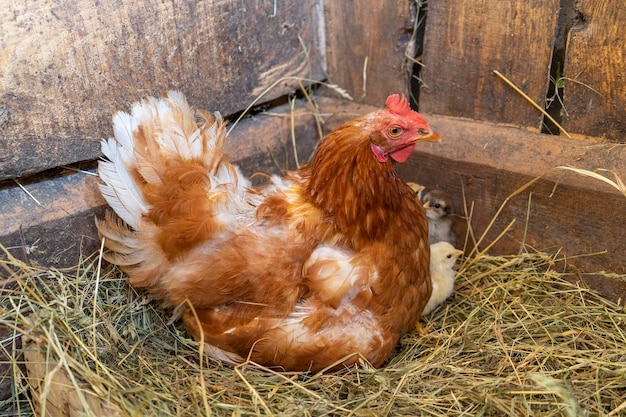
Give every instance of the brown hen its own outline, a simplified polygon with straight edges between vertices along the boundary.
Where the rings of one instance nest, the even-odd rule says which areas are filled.
[[[164,99],[150,98],[134,105],[131,115],[120,111],[114,118],[114,137],[102,142],[102,150],[106,159],[100,162],[101,192],[114,211],[97,223],[108,250],[107,259],[125,270],[133,287],[143,287],[170,306],[181,306],[184,325],[197,340],[204,340],[207,353],[232,365],[247,360],[284,370],[315,371],[353,365],[361,358],[378,367],[388,358],[400,336],[416,324],[430,296],[428,225],[423,208],[412,190],[394,173],[394,163],[406,161],[418,141],[439,141],[422,116],[411,110],[404,96],[392,95],[386,101],[387,108],[348,122],[322,139],[311,162],[284,177],[273,176],[270,185],[255,189],[222,152],[226,137],[225,124],[219,115],[191,109],[180,92],[169,92]]]

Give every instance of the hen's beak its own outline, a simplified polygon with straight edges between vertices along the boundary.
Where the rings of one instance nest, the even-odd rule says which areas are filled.
[[[440,136],[437,132],[433,131],[431,131],[431,133],[427,136],[426,136],[419,138],[419,141],[428,142],[440,142],[441,140]]]

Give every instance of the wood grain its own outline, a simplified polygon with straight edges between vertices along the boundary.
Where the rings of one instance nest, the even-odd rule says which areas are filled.
[[[348,91],[356,102],[382,106],[389,95],[395,93],[408,93],[408,81],[409,73],[405,53],[413,30],[415,11],[411,9],[412,1],[406,0],[391,2],[360,0],[351,1],[324,1],[326,44],[325,54],[329,81]]]
[[[506,2],[497,0],[439,0],[428,4],[423,61],[424,65],[421,74],[423,85],[420,91],[420,111],[527,127],[536,130],[541,127],[542,115],[492,72],[496,69],[511,80],[537,103],[543,106],[549,83],[550,64],[560,0]]]
[[[598,167],[614,170],[622,179],[626,178],[626,150],[607,144],[590,145],[575,139],[532,133],[523,130],[437,116],[427,118],[443,138],[442,144],[426,144],[417,148],[414,156],[398,169],[406,179],[433,188],[440,188],[451,194],[457,213],[463,214],[463,192],[469,206],[474,205],[471,223],[476,236],[483,234],[500,207],[514,192],[539,176],[546,175],[519,194],[511,198],[480,246],[481,250],[492,242],[508,223],[515,219],[514,227],[493,247],[492,254],[517,254],[521,250],[525,232],[527,249],[561,254],[566,257],[604,251],[601,255],[568,261],[589,273],[604,270],[626,273],[626,249],[623,226],[626,222],[626,196],[602,182],[570,172],[552,170],[558,166],[566,165],[594,171]],[[459,244],[463,243],[467,224],[460,220]]]
[[[567,45],[564,69],[564,101],[563,124],[570,132],[590,136],[600,137],[613,142],[626,143],[626,38],[624,31],[626,24],[626,9],[621,1],[591,0],[579,0],[577,6],[583,22],[571,30]]]
[[[242,110],[263,90],[286,75],[317,79],[324,78],[319,46],[318,1],[280,2],[273,17],[273,2],[251,2],[243,0],[215,0],[160,2],[145,0],[136,2],[81,0],[70,2],[18,0],[4,3],[0,10],[0,169],[0,179],[22,176],[54,166],[99,157],[99,138],[111,136],[111,116],[116,110],[127,109],[130,104],[147,95],[157,95],[168,89],[181,89],[193,105],[219,111],[227,115]],[[280,83],[267,94],[264,101],[295,91],[299,83],[292,79]]]

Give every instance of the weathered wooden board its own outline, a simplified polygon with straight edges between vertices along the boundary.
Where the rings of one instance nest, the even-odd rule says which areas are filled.
[[[17,186],[0,189],[0,243],[18,258],[25,259],[25,247],[36,247],[26,256],[43,264],[58,266],[75,265],[80,256],[92,253],[99,245],[94,223],[94,212],[101,212],[105,203],[97,188],[98,179],[94,175],[68,172],[49,180],[37,182],[35,178],[20,182],[41,205]],[[241,169],[246,176],[259,172],[276,173],[283,169],[296,169],[291,134],[291,112],[288,104],[273,109],[271,114],[262,114],[242,120],[233,130],[225,146],[225,152]],[[297,150],[299,162],[307,160],[313,152],[318,134],[313,115],[308,111],[305,103],[297,102],[294,113],[294,129],[298,139]]]
[[[582,20],[581,24],[571,29],[567,45],[564,67],[564,98],[563,125],[568,131],[589,136],[601,137],[613,142],[626,143],[626,35],[624,31],[626,24],[626,9],[623,2],[616,0],[578,0],[577,5]]]
[[[559,0],[539,0],[510,2],[497,0],[438,0],[428,3],[423,61],[424,65],[420,76],[423,82],[420,92],[420,111],[522,126],[537,130],[541,127],[542,118],[541,114],[492,72],[497,69],[540,105],[544,103],[549,83],[550,65],[559,7]]]
[[[251,2],[244,0],[178,0],[171,2],[139,1],[135,2],[83,0],[68,2],[18,0],[4,3],[0,9],[0,173],[0,179],[21,176],[55,166],[97,157],[99,153],[98,139],[111,135],[111,115],[147,95],[155,95],[169,89],[181,89],[194,105],[228,114],[242,110],[271,84],[286,76],[320,79],[324,78],[319,46],[319,3],[315,0],[278,3],[275,16],[272,2]],[[295,90],[299,82],[287,78],[264,97],[268,100]]]
[[[329,81],[348,91],[356,102],[377,105],[383,105],[388,95],[394,93],[408,93],[408,82],[409,72],[405,53],[412,34],[416,12],[411,7],[414,2],[407,0],[390,2],[363,0],[353,1],[324,1],[326,44],[325,54]]]
[[[559,178],[541,179],[523,192],[509,200],[479,246],[481,250],[492,244],[499,234],[514,220],[513,226],[488,252],[493,255],[519,254],[522,249],[530,252],[543,251],[556,257],[552,267],[560,271],[582,271],[572,277],[576,280],[583,279],[588,285],[613,301],[626,300],[626,283],[618,280],[610,282],[593,275],[594,272],[607,271],[621,273],[626,273],[626,249],[623,225],[626,220],[626,197],[615,193],[601,185],[575,179],[564,184],[557,181],[575,174],[568,173]],[[473,209],[471,224],[475,239],[480,239],[501,206],[510,195],[537,177],[513,172],[510,166],[506,169],[499,169],[481,162],[477,164],[464,160],[449,160],[447,155],[439,156],[418,151],[406,166],[400,167],[401,175],[408,180],[418,180],[428,187],[444,189],[452,196],[456,211],[460,216],[457,221],[457,245],[468,252],[475,246],[470,236],[465,244],[467,228],[463,206],[463,191],[469,208]],[[568,185],[579,181],[579,186]]]
[[[463,191],[468,205],[474,203],[472,225],[475,235],[480,236],[506,199],[520,188],[541,175],[548,174],[520,194],[511,198],[481,245],[481,249],[490,244],[509,222],[515,219],[515,224],[494,248],[493,253],[505,254],[518,253],[526,230],[526,245],[530,248],[554,253],[562,247],[562,255],[569,256],[605,251],[604,255],[575,259],[570,262],[589,272],[607,270],[622,273],[626,272],[626,248],[623,226],[626,222],[626,196],[602,182],[565,171],[551,171],[554,167],[567,165],[589,170],[600,168],[612,169],[622,178],[626,178],[626,149],[617,149],[609,145],[590,145],[573,139],[537,134],[518,129],[494,126],[473,122],[433,116],[428,119],[443,137],[442,144],[426,144],[417,148],[416,153],[400,170],[403,176],[431,188],[441,188],[450,193],[459,214],[463,214]],[[458,237],[465,237],[462,226]]]

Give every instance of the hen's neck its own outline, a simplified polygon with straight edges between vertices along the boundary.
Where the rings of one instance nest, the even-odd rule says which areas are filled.
[[[403,211],[403,200],[412,191],[397,176],[392,162],[381,163],[377,161],[371,150],[369,137],[363,136],[363,129],[356,125],[347,125],[335,131],[325,138],[319,145],[310,167],[308,189],[312,203],[327,213],[338,232],[368,239],[382,240],[390,222]]]

